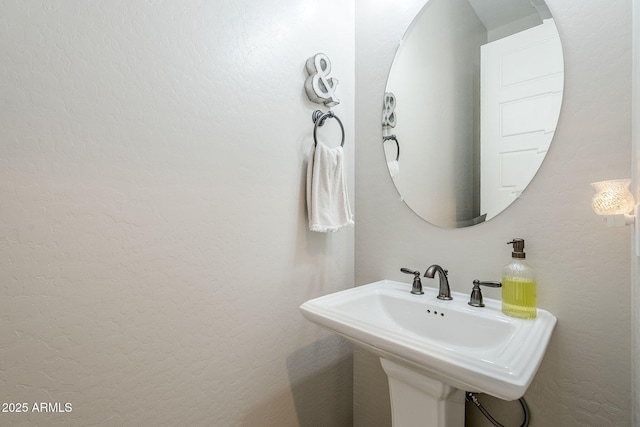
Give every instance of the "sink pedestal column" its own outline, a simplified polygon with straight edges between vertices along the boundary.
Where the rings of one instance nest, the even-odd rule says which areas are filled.
[[[381,364],[388,377],[392,412],[392,427],[464,427],[465,421],[465,392],[451,386],[385,359],[381,358]]]

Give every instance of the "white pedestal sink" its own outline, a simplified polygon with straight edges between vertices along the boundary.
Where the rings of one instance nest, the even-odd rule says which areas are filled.
[[[515,319],[502,314],[500,301],[484,298],[484,308],[468,306],[469,294],[452,292],[453,301],[436,300],[437,290],[425,289],[425,295],[413,295],[409,284],[385,280],[310,300],[300,307],[303,315],[308,319],[339,334],[379,356],[383,367],[388,376],[394,427],[464,427],[464,391],[483,392],[505,400],[515,400],[522,396],[530,384],[541,362],[557,319],[547,311],[539,309],[537,318],[532,320]]]

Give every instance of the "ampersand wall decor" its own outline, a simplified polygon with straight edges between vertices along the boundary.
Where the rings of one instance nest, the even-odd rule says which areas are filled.
[[[335,90],[338,83],[337,79],[327,77],[331,70],[331,64],[329,59],[324,53],[318,53],[306,61],[306,70],[309,75],[305,81],[305,88],[307,95],[311,101],[330,107],[337,105],[341,103],[335,94]]]
[[[390,128],[394,128],[396,125],[396,117],[395,110],[396,102],[395,95],[390,92],[385,92],[383,107],[382,116],[382,123],[383,127]]]

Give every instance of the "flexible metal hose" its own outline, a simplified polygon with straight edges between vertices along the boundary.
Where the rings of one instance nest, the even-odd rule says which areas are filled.
[[[492,417],[486,409],[482,405],[477,398],[477,394],[470,392],[466,392],[466,401],[472,401],[476,406],[487,419],[497,427],[505,427]],[[523,410],[524,415],[524,419],[520,427],[527,427],[530,422],[530,415],[528,406],[526,402],[523,397],[518,400]]]

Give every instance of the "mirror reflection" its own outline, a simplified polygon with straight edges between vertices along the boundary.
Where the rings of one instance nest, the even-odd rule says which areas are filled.
[[[471,226],[495,217],[519,197],[537,172],[549,148],[559,116],[564,80],[562,49],[556,26],[543,0],[429,0],[411,24],[398,49],[388,77],[382,112],[383,144],[389,172],[402,198],[413,211],[434,225],[452,228]]]

